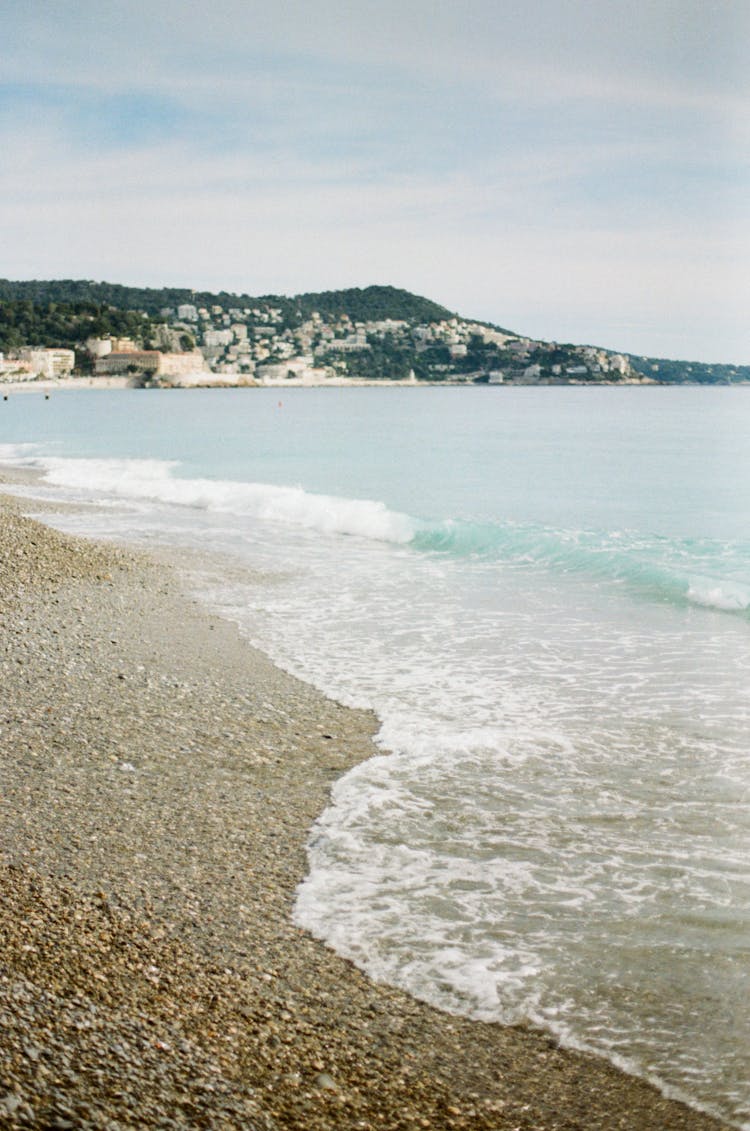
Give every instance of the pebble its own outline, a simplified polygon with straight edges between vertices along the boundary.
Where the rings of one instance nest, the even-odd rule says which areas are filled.
[[[319,1073],[315,1076],[314,1081],[315,1085],[320,1089],[334,1091],[338,1091],[339,1087],[333,1078],[328,1073]]]
[[[8,1093],[0,1099],[0,1108],[8,1115],[13,1115],[22,1103],[21,1097],[13,1093]]]

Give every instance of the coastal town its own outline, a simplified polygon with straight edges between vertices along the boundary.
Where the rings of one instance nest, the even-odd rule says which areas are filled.
[[[90,334],[70,348],[47,342],[29,342],[0,354],[0,380],[18,382],[81,379],[91,384],[107,382],[141,387],[334,385],[365,384],[558,384],[642,382],[649,379],[633,369],[628,356],[599,348],[536,340],[440,310],[432,317],[391,317],[357,318],[343,311],[290,310],[288,300],[278,306],[271,300],[254,300],[251,305],[237,299],[237,304],[185,302],[159,308],[158,312],[139,311],[142,327],[126,335]]]

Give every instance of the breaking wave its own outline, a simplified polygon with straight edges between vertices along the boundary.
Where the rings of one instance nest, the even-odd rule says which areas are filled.
[[[40,470],[46,484],[81,496],[136,501],[192,508],[299,527],[326,535],[345,535],[408,546],[423,553],[498,562],[525,568],[572,574],[624,587],[646,600],[692,605],[743,615],[750,613],[750,579],[747,574],[750,546],[699,539],[674,539],[632,531],[599,531],[564,529],[532,523],[454,520],[428,521],[389,508],[384,502],[314,493],[300,487],[264,483],[179,477],[178,462],[152,459],[73,459],[34,455],[32,445],[0,445],[0,459]]]

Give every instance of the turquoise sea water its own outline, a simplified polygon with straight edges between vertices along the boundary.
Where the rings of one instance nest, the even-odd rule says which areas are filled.
[[[310,874],[298,893],[297,920],[370,972],[448,1010],[507,1021],[530,1017],[568,1043],[592,1049],[744,1127],[750,1127],[750,523],[750,390],[742,388],[396,389],[74,392],[52,396],[19,395],[0,405],[0,458],[41,468],[46,492],[104,506],[54,519],[68,529],[123,539],[215,548],[254,572],[207,570],[193,576],[192,585],[284,666],[346,703],[371,706],[381,719],[381,754],[344,777],[310,838]]]

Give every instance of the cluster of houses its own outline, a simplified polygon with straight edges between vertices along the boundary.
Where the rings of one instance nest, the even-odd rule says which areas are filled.
[[[391,349],[407,351],[410,357],[430,356],[429,371],[436,380],[528,383],[627,378],[630,373],[629,358],[592,347],[563,347],[510,334],[488,326],[454,317],[423,324],[390,318],[357,322],[345,315],[325,317],[315,312],[295,326],[286,325],[282,310],[269,303],[251,307],[201,307],[188,303],[162,310],[159,325],[149,324],[148,341],[111,337],[87,339],[88,368],[95,377],[124,378],[135,384],[183,385],[236,384],[268,385],[291,384],[311,385],[349,383],[351,359],[387,342]],[[0,354],[0,371],[18,378],[59,378],[71,375],[77,362],[70,349],[32,348],[18,351],[16,358],[4,362]],[[471,366],[478,345],[484,353],[480,371]],[[355,368],[360,377],[368,371],[365,356]]]
[[[534,383],[545,378],[562,380],[621,379],[631,374],[628,357],[592,347],[565,347],[517,336],[486,325],[454,317],[422,324],[391,318],[357,321],[344,314],[327,318],[316,312],[293,327],[285,326],[282,310],[271,305],[225,309],[218,305],[208,308],[185,304],[162,310],[160,349],[177,341],[195,343],[192,355],[204,372],[225,383],[251,383],[264,385],[344,383],[350,380],[351,355],[362,354],[387,341],[391,347],[402,348],[417,356],[434,347],[442,347],[443,362],[430,363],[435,379],[473,381],[479,378],[496,385],[506,381]],[[488,365],[479,373],[464,363],[473,345],[478,342],[487,349]],[[163,372],[168,375],[171,362],[165,359]],[[360,373],[368,366],[357,366]]]

